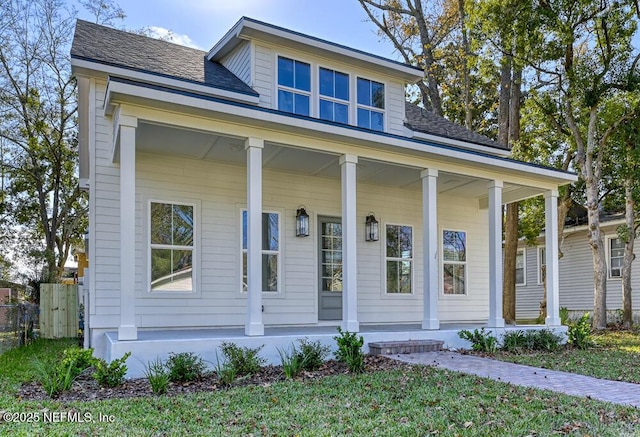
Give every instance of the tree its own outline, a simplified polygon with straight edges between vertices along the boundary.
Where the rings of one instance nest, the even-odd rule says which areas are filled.
[[[76,84],[71,75],[68,53],[71,38],[73,34],[74,14],[67,10],[62,0],[5,0],[0,13],[0,27],[3,37],[0,43],[0,135],[3,141],[2,167],[6,177],[4,204],[14,232],[22,234],[26,229],[40,244],[39,255],[45,258],[44,280],[55,281],[60,278],[74,240],[80,239],[86,223],[86,200],[79,189],[76,170],[77,154],[76,125]]]
[[[636,92],[638,83],[637,59],[631,57],[632,50],[631,39],[636,30],[636,24],[633,18],[635,2],[631,1],[612,2],[604,0],[577,0],[569,2],[562,0],[540,2],[537,11],[539,15],[539,29],[547,36],[537,53],[544,53],[539,60],[528,60],[537,72],[537,87],[544,95],[548,113],[553,115],[560,134],[568,131],[567,141],[572,143],[576,150],[573,164],[579,172],[585,187],[585,203],[588,213],[588,238],[594,260],[594,310],[592,324],[595,329],[606,328],[606,273],[605,252],[599,219],[603,161],[608,152],[609,138],[629,116],[632,110],[612,116],[608,103],[614,98],[624,94]]]

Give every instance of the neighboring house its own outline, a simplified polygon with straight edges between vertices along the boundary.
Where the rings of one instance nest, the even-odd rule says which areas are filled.
[[[582,214],[578,211],[578,215],[568,219],[565,225],[561,249],[563,256],[559,259],[560,283],[560,307],[566,307],[574,317],[594,310],[594,278],[593,257],[587,234],[588,230],[585,210]],[[544,242],[541,238],[537,246],[527,246],[522,242],[518,250],[516,296],[516,315],[519,320],[535,319],[539,316],[540,303],[544,297],[543,268],[545,264],[545,251]],[[605,215],[601,215],[601,229],[604,237],[607,272],[607,310],[613,312],[622,308],[622,264],[624,244],[618,237],[617,228],[625,223],[624,215]],[[632,302],[635,313],[640,307],[640,266],[634,262],[632,266]],[[585,208],[577,207],[574,211]]]
[[[210,338],[244,338],[255,346],[282,329],[295,337],[322,329],[329,340],[337,325],[349,331],[369,332],[367,339],[433,338],[446,323],[473,323],[494,328],[502,328],[502,292],[501,207],[504,203],[544,194],[550,233],[547,251],[556,254],[557,187],[577,180],[574,174],[512,160],[503,146],[405,102],[405,86],[423,79],[423,71],[410,66],[244,17],[208,52],[204,52],[78,20],[71,55],[79,93],[80,179],[90,198],[89,269],[84,282],[89,289],[88,340],[98,355],[111,359],[133,349],[138,364],[151,355],[186,349],[211,348]],[[548,326],[559,326],[558,309],[551,300]],[[557,298],[557,262],[552,262],[548,272]]]

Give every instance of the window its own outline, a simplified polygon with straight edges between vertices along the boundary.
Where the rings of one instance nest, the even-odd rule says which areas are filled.
[[[193,265],[194,243],[194,206],[182,204],[150,202],[150,291],[193,291]]]
[[[263,292],[277,292],[279,287],[278,279],[279,257],[280,244],[279,243],[279,213],[262,213],[262,288]],[[247,228],[248,222],[247,215],[247,211],[243,209],[242,214],[242,291],[247,292],[247,245],[248,233]]]
[[[385,104],[384,99],[385,97],[384,84],[361,78],[357,78],[357,126],[365,128],[380,131],[384,131],[384,112]]]
[[[349,77],[347,74],[338,72],[324,68],[319,68],[319,92],[320,96],[319,103],[319,116],[321,119],[343,123],[348,123],[349,102]]]
[[[311,90],[310,77],[310,64],[283,57],[278,57],[278,109],[282,111],[308,116],[310,113],[310,94]]]
[[[624,254],[624,250],[625,244],[621,239],[617,238],[610,238],[609,241],[609,278],[622,278],[622,269]]]
[[[466,232],[460,231],[443,230],[443,293],[449,295],[466,295]]]
[[[412,226],[386,225],[386,289],[387,293],[412,293],[412,267],[413,263],[412,230]]]
[[[542,247],[538,247],[538,284],[541,285],[545,283],[546,275],[546,251],[545,247],[541,246]]]
[[[526,255],[525,248],[521,248],[517,250],[516,259],[516,278],[515,285],[526,285]]]

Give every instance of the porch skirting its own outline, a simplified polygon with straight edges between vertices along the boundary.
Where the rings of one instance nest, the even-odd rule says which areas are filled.
[[[333,353],[337,349],[334,337],[338,334],[335,326],[292,326],[290,327],[265,327],[265,335],[259,337],[245,336],[244,327],[211,329],[159,330],[148,331],[138,330],[138,340],[120,341],[116,331],[105,332],[101,350],[95,351],[109,361],[123,356],[127,351],[132,353],[126,363],[128,369],[126,378],[135,378],[144,377],[145,366],[151,361],[157,358],[164,360],[172,353],[191,352],[200,356],[206,363],[209,369],[213,368],[222,356],[219,352],[220,345],[224,342],[231,342],[241,347],[257,348],[263,346],[259,355],[265,358],[268,364],[279,365],[281,360],[277,349],[287,349],[299,339],[305,338],[329,346]],[[484,324],[442,324],[439,330],[423,330],[420,324],[361,325],[359,335],[364,336],[364,352],[369,353],[369,343],[374,342],[405,341],[410,340],[438,340],[444,342],[443,348],[469,348],[469,343],[458,336],[460,330],[482,328]],[[542,325],[517,325],[500,328],[485,328],[500,339],[504,333],[513,330],[547,329]],[[566,326],[551,328],[557,333],[566,333]]]

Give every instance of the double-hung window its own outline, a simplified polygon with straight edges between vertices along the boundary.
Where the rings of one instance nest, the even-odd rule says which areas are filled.
[[[413,247],[412,232],[412,226],[390,225],[389,223],[386,227],[386,291],[390,294],[412,294]]]
[[[546,250],[544,246],[540,246],[538,249],[538,284],[543,285],[546,280]]]
[[[622,270],[624,254],[624,249],[625,245],[623,241],[619,238],[610,238],[609,241],[609,278],[622,278]]]
[[[443,293],[447,295],[462,295],[466,294],[466,272],[467,268],[466,249],[466,232],[462,231],[443,230]]]
[[[151,292],[160,291],[193,291],[194,226],[194,206],[186,204],[150,202],[150,288]]]
[[[384,131],[384,121],[385,95],[384,84],[363,78],[357,78],[357,125],[360,127],[378,131]]]
[[[319,117],[324,120],[333,121],[348,124],[349,102],[349,75],[322,67],[319,70]]]
[[[515,284],[518,285],[526,285],[526,255],[525,248],[518,248],[516,255],[516,267],[515,271],[516,275],[516,279]]]
[[[280,246],[280,226],[279,213],[271,212],[266,213],[262,213],[262,270],[262,292],[278,292],[279,288],[279,281],[278,277]],[[242,291],[247,292],[247,252],[248,230],[248,222],[247,211],[243,209],[242,214]]]
[[[311,69],[310,64],[279,56],[278,59],[278,110],[306,116],[310,116],[311,76]]]

